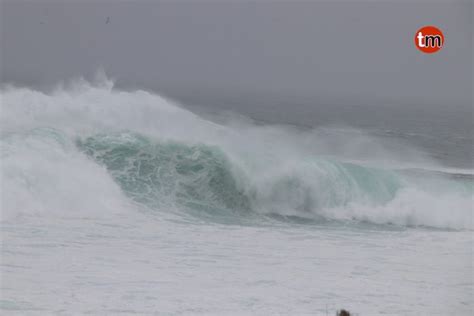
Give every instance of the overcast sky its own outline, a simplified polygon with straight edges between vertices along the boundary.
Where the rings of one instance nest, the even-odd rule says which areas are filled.
[[[420,2],[376,1],[327,2],[315,1],[299,2],[245,1],[205,2],[201,1],[187,2],[132,1],[120,2],[103,1],[31,2],[1,0],[1,67],[2,82],[12,82],[22,85],[47,85],[76,76],[89,76],[102,66],[122,87],[138,87],[155,90],[170,95],[234,97],[238,95],[279,95],[321,100],[328,103],[367,104],[382,102],[394,104],[406,104],[417,103],[456,106],[472,106],[473,40],[473,1]],[[445,48],[433,55],[423,54],[414,47],[413,38],[417,29],[425,25],[436,25],[445,33]]]

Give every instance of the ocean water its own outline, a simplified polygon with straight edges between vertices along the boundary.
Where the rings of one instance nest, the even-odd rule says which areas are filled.
[[[2,314],[69,314],[262,315],[332,315],[342,307],[358,315],[471,315],[474,309],[473,250],[473,209],[472,128],[470,119],[438,117],[437,128],[422,118],[384,120],[362,107],[351,125],[327,117],[346,110],[326,110],[318,120],[274,113],[254,109],[253,119],[229,113],[197,114],[159,95],[144,91],[125,91],[114,88],[110,80],[95,84],[82,81],[46,93],[27,88],[7,87],[1,91],[1,279],[0,308]]]

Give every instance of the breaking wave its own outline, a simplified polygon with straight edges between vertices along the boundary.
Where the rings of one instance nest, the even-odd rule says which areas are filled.
[[[237,118],[221,124],[203,118],[157,95],[143,91],[128,92],[115,90],[110,82],[106,80],[96,86],[82,81],[69,88],[59,88],[49,94],[24,88],[7,87],[2,92],[1,120],[2,198],[2,220],[10,220],[19,216],[109,216],[113,213],[129,212],[139,205],[161,214],[172,212],[218,220],[224,218],[237,220],[277,216],[282,219],[297,218],[319,221],[342,221],[458,229],[472,229],[473,178],[470,170],[462,175],[432,171],[440,169],[422,153],[402,144],[390,144],[360,132],[328,128],[304,131],[288,126],[259,126]]]

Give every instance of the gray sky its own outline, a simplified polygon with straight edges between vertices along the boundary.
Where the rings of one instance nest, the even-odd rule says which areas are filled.
[[[250,2],[238,1],[214,2],[104,1],[30,2],[1,0],[1,81],[33,86],[48,85],[77,76],[91,76],[99,66],[117,80],[118,86],[150,89],[176,97],[198,98],[217,97],[223,99],[249,95],[274,95],[329,103],[358,104],[425,104],[457,106],[472,106],[473,38],[473,1],[420,2],[372,1],[320,2]],[[425,25],[436,25],[445,33],[445,46],[438,54],[426,55],[414,48],[413,37],[417,29]]]

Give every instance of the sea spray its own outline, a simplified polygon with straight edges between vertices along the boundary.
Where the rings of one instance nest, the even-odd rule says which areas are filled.
[[[456,178],[448,174],[428,171],[442,168],[417,150],[398,143],[395,152],[390,142],[354,130],[326,127],[310,130],[300,130],[291,126],[254,125],[250,122],[232,121],[222,124],[205,119],[153,93],[142,91],[122,91],[114,89],[111,83],[96,86],[80,81],[74,88],[61,88],[49,93],[23,88],[7,87],[2,92],[1,118],[3,214],[64,212],[59,204],[75,205],[73,213],[98,214],[97,209],[123,209],[124,201],[138,203],[159,213],[170,209],[183,214],[191,214],[211,220],[224,216],[231,218],[231,222],[246,217],[273,215],[315,220],[360,221],[372,223],[459,229],[472,229],[472,177]],[[421,167],[426,170],[423,176],[415,175],[410,170]],[[397,156],[405,157],[402,164]]]

